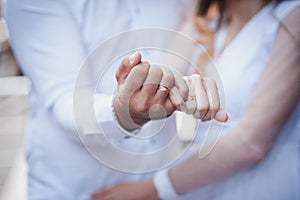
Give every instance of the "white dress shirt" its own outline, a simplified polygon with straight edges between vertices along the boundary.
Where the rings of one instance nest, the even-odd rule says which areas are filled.
[[[125,31],[145,27],[155,27],[179,30],[182,22],[193,11],[194,1],[168,0],[163,1],[155,0],[148,1],[128,0],[43,0],[39,1],[29,0],[24,1],[10,0],[6,2],[5,15],[8,25],[11,43],[17,59],[23,72],[32,81],[32,89],[30,93],[31,111],[31,118],[27,138],[27,159],[29,166],[29,199],[63,199],[89,199],[91,193],[100,188],[122,181],[140,180],[151,174],[130,174],[117,171],[105,166],[95,159],[82,144],[77,133],[73,113],[73,89],[80,68],[85,59],[94,48],[102,42],[114,35],[119,34]],[[124,135],[115,124],[112,112],[112,90],[116,85],[113,68],[102,86],[95,95],[95,116],[110,127],[108,135],[117,134],[117,143],[137,151],[151,149],[154,143],[160,143],[156,140],[138,141],[132,138],[124,139]],[[173,119],[167,120],[162,132],[171,133],[176,133],[175,123]],[[153,126],[149,125],[144,128],[151,132]],[[147,61],[146,51],[144,56]],[[92,137],[98,137],[91,133]],[[134,163],[137,167],[140,163]],[[114,48],[118,48],[117,44]]]

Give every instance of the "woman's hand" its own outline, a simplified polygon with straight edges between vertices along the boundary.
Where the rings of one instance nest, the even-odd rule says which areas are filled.
[[[97,191],[92,194],[92,200],[159,200],[159,198],[156,190],[153,184],[152,179],[148,179],[150,180],[131,183],[122,183],[111,186]]]
[[[215,119],[220,122],[226,122],[228,119],[228,115],[224,110],[220,108],[220,99],[216,83],[213,79],[209,78],[205,78],[197,74],[193,74],[195,75],[183,77],[189,89],[189,93],[187,98],[185,102],[185,106],[186,110],[181,110],[189,114],[193,114],[195,118],[200,119],[203,121],[207,121],[213,119]],[[171,90],[170,98],[173,103],[176,97]]]

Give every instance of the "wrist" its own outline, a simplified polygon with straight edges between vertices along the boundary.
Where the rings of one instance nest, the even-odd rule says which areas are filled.
[[[132,118],[131,114],[130,116],[129,108],[125,106],[123,106],[121,102],[120,102],[118,97],[116,95],[113,100],[113,110],[115,114],[116,118],[116,119],[118,122],[125,130],[130,131],[132,131],[141,128],[142,125],[137,124]]]

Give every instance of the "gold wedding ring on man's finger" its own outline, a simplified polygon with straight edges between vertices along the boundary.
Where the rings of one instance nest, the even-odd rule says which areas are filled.
[[[157,89],[163,92],[167,92],[168,94],[170,92],[170,88],[166,87],[162,85],[159,85]]]

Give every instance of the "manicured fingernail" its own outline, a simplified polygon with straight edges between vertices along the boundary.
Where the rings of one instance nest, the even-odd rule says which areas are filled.
[[[134,54],[130,56],[129,57],[129,64],[132,65],[135,61],[137,54],[136,52],[135,54]]]

